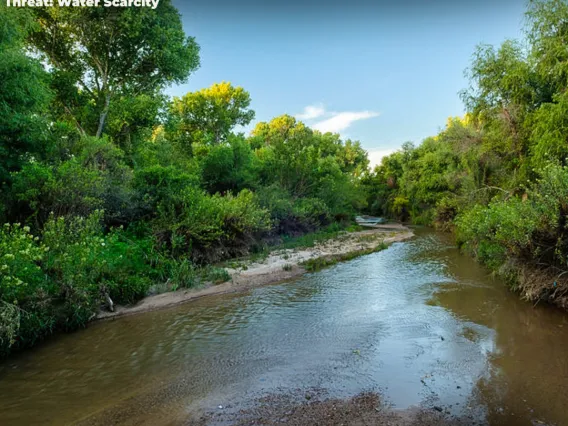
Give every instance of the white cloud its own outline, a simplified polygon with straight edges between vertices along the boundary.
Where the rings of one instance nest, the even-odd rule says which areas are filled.
[[[321,132],[324,133],[328,132],[337,133],[350,127],[353,122],[370,118],[377,117],[380,113],[369,111],[363,111],[359,112],[342,112],[332,113],[331,117],[311,125],[312,128]]]
[[[372,150],[368,150],[368,157],[370,162],[369,166],[371,169],[380,164],[383,157],[385,157],[393,153],[399,149],[400,148],[394,148],[392,149]]]
[[[347,138],[346,134],[344,130],[348,129],[354,122],[377,117],[381,114],[377,112],[365,110],[366,111],[351,111],[337,112],[327,111],[322,103],[306,106],[301,114],[294,115],[297,119],[310,121],[314,124],[307,124],[313,129],[325,133],[329,132],[334,133],[341,133],[343,139]],[[391,154],[401,148],[391,148],[387,149],[369,149],[367,150],[370,163],[369,167],[373,168],[381,163],[382,158]],[[321,120],[314,120],[319,118]]]
[[[300,114],[297,114],[296,117],[297,118],[301,120],[307,120],[314,119],[320,117],[325,114],[325,109],[323,105],[321,104],[316,104],[318,105],[313,105],[307,106],[304,108],[304,112]]]
[[[311,105],[305,107],[302,113],[295,115],[295,117],[301,120],[313,121],[315,119],[326,116],[313,124],[308,124],[310,127],[323,133],[331,132],[334,133],[338,133],[348,128],[356,121],[367,119],[379,116],[379,113],[371,111],[353,111],[337,112],[327,111],[322,103]]]

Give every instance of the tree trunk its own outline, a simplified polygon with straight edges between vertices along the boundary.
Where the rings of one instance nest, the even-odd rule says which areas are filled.
[[[106,119],[108,115],[110,102],[110,97],[111,99],[110,93],[107,93],[105,97],[105,104],[103,110],[100,115],[98,128],[97,130],[96,137],[99,138],[101,137],[103,132]]]

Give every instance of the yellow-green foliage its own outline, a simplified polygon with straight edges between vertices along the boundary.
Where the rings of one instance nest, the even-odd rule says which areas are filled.
[[[266,231],[271,227],[268,211],[259,206],[253,193],[246,189],[236,195],[228,194],[224,196],[217,194],[211,196],[199,189],[190,187],[182,191],[172,203],[165,202],[158,205],[158,217],[154,223],[155,233],[160,236],[160,243],[165,247],[169,247],[174,256],[185,254],[193,257],[195,261],[212,260],[228,257],[229,253],[223,254],[223,250],[230,251],[233,244],[237,244],[239,240],[245,241],[256,233]]]

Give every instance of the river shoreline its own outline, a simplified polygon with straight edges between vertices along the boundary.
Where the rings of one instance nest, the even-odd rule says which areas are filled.
[[[339,425],[389,424],[393,425],[566,424],[567,416],[564,401],[568,398],[565,376],[568,347],[568,318],[560,311],[522,302],[498,277],[457,249],[451,235],[416,226],[413,239],[391,245],[388,249],[284,282],[261,286],[249,291],[198,299],[189,304],[110,321],[100,321],[74,334],[64,334],[0,365],[1,423],[26,426],[30,424],[125,425],[164,425],[314,424]],[[394,236],[389,233],[344,237],[334,245]],[[295,239],[278,248],[300,247]],[[233,260],[224,265],[241,266],[243,260]],[[310,247],[314,238],[301,239]]]
[[[253,402],[252,406],[240,410],[222,409],[202,415],[200,419],[192,419],[183,423],[192,426],[206,426],[212,423],[217,424],[229,424],[241,426],[255,424],[276,424],[283,423],[293,426],[314,425],[339,426],[347,425],[356,426],[363,426],[373,424],[395,426],[469,426],[483,423],[477,421],[473,415],[463,416],[452,416],[449,411],[439,406],[431,408],[413,406],[406,409],[395,409],[385,402],[383,396],[375,392],[364,392],[349,398],[337,399],[324,397],[319,389],[305,391],[299,390],[294,394],[269,394]]]
[[[308,248],[277,250],[271,252],[266,259],[257,262],[249,261],[236,268],[226,268],[231,277],[230,281],[197,289],[185,289],[148,296],[132,306],[116,306],[114,312],[101,311],[93,321],[108,320],[171,307],[209,296],[247,291],[255,287],[285,281],[300,276],[309,271],[303,266],[304,262],[335,259],[340,260],[346,257],[351,258],[366,254],[378,249],[382,246],[406,240],[415,236],[409,228],[399,224],[377,225],[367,230],[346,233]]]

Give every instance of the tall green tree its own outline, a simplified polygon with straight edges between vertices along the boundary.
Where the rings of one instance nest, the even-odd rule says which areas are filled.
[[[539,74],[548,84],[550,93],[565,91],[568,87],[568,3],[563,0],[530,0],[527,15],[527,36],[532,48],[531,55]]]
[[[199,47],[193,38],[185,36],[179,13],[169,0],[161,0],[157,9],[143,8],[108,8],[104,7],[90,8],[55,7],[34,9],[40,27],[29,37],[34,47],[45,56],[52,69],[60,115],[73,122],[82,134],[101,137],[104,131],[108,116],[112,113],[115,105],[125,106],[125,99],[137,99],[145,95],[155,95],[169,84],[185,82],[190,73],[199,67]]]
[[[10,9],[0,4],[0,184],[8,180],[10,172],[17,171],[20,167],[26,154],[32,155],[42,150],[46,142],[47,126],[43,116],[47,109],[51,94],[48,85],[48,76],[38,61],[27,56],[23,51],[24,38],[33,25],[33,20],[26,10]]]
[[[481,45],[476,49],[471,66],[468,71],[471,84],[470,89],[462,94],[466,107],[474,119],[494,136],[490,139],[494,145],[489,149],[494,149],[502,155],[520,158],[526,155],[527,149],[526,141],[527,137],[524,124],[527,116],[539,106],[547,96],[544,92],[540,79],[528,58],[528,54],[521,44],[511,40],[507,40],[498,49],[488,45]]]
[[[234,87],[230,82],[222,82],[196,92],[191,92],[180,98],[174,98],[170,108],[170,128],[177,140],[183,145],[199,142],[217,144],[225,140],[237,124],[243,126],[249,124],[254,118],[255,112],[249,108],[251,100],[250,94],[241,87]]]
[[[367,154],[361,148],[358,142],[348,141],[344,143],[339,135],[328,133],[324,134],[313,130],[289,115],[281,115],[267,123],[263,122],[257,124],[250,139],[251,146],[256,147],[256,154],[260,161],[259,179],[265,184],[276,184],[297,197],[319,198],[330,208],[332,214],[338,216],[351,213],[354,207],[358,208],[364,203],[363,198],[359,192],[357,178],[368,165]]]

